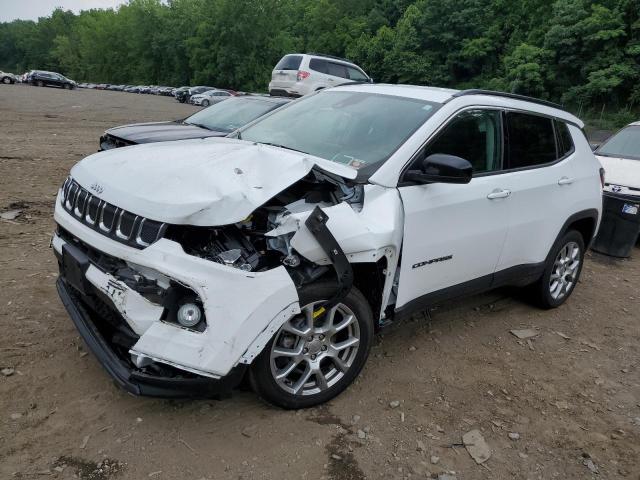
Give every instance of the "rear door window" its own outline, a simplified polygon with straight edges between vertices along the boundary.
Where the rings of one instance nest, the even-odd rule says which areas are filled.
[[[337,76],[343,78],[349,78],[347,72],[346,66],[342,64],[331,62],[327,62],[328,69],[327,73],[330,75]]]
[[[324,74],[328,73],[328,69],[327,62],[326,60],[316,58],[312,58],[309,63],[309,68],[320,73],[324,73]]]
[[[300,66],[302,59],[302,55],[286,55],[279,61],[274,70],[298,70]]]
[[[556,143],[552,120],[546,117],[517,112],[506,112],[506,121],[507,146],[506,151],[506,169],[514,169],[530,167],[541,165],[555,161],[558,157],[556,149]]]

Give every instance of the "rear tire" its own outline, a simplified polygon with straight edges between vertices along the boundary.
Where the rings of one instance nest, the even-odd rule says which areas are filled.
[[[331,298],[337,289],[335,283],[321,282],[302,287],[299,291],[302,313],[293,317],[282,326],[251,365],[250,382],[255,392],[266,401],[286,409],[306,408],[326,402],[346,389],[358,375],[366,362],[373,337],[373,317],[370,306],[360,291],[354,287],[342,302],[314,318],[314,312],[318,312],[325,300]]]
[[[557,240],[551,250],[546,262],[544,273],[540,279],[531,287],[533,298],[540,307],[547,309],[555,308],[563,304],[570,296],[578,282],[584,261],[585,248],[583,236],[575,230],[570,230]]]
[[[41,81],[37,81],[37,86],[42,87],[44,87],[44,82],[40,80]]]
[[[3,77],[2,79],[2,83],[6,84],[10,84],[13,83],[11,79],[12,78],[7,77]]]

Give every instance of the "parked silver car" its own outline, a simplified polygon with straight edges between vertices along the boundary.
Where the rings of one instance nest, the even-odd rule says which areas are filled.
[[[232,97],[233,95],[227,91],[214,89],[203,92],[204,93],[193,95],[189,98],[189,103],[195,105],[202,106],[206,107],[220,102]]]

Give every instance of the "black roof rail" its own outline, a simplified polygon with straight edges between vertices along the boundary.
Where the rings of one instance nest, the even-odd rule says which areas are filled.
[[[325,54],[313,52],[308,52],[305,54],[310,55],[317,56],[327,58],[329,58],[346,62],[351,63],[355,63],[348,59],[336,56]]]
[[[553,102],[523,95],[511,93],[488,90],[480,89],[468,89],[457,92],[451,96],[454,98],[470,95],[483,95],[503,97],[508,98],[525,101],[558,109],[565,110],[562,106]]]

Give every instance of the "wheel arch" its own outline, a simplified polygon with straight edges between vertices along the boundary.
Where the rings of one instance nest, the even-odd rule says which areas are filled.
[[[569,217],[563,226],[556,239],[557,240],[571,230],[576,230],[582,235],[584,242],[585,248],[588,248],[595,236],[597,224],[598,224],[598,210],[594,209],[588,209],[575,213]]]

